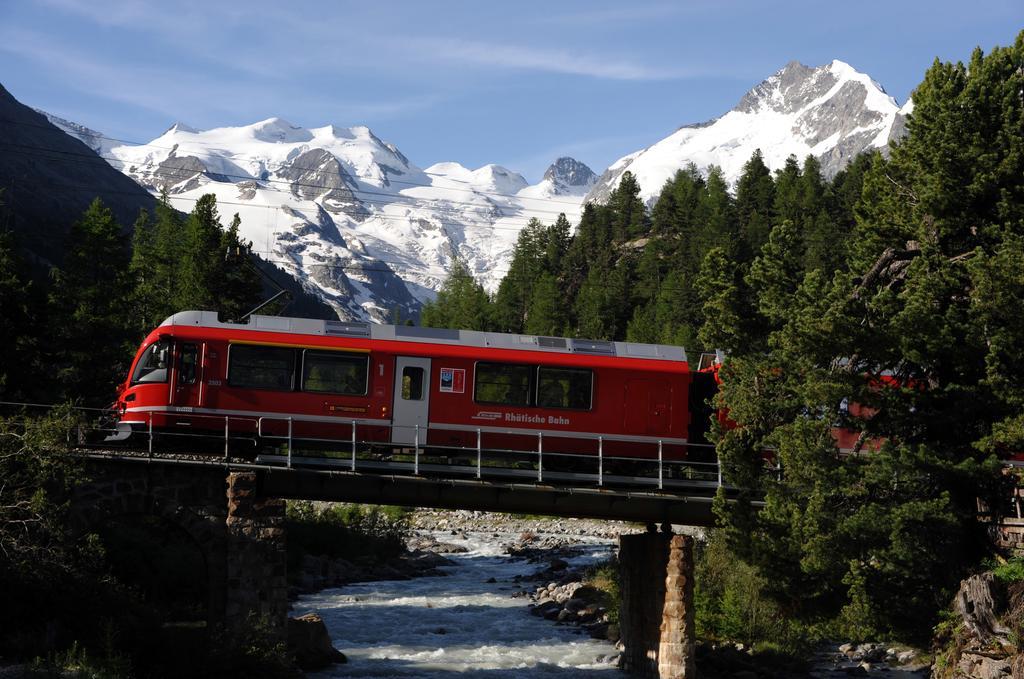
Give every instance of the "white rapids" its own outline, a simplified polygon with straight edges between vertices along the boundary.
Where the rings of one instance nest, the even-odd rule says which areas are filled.
[[[532,581],[512,582],[516,575],[528,576],[544,566],[504,557],[501,546],[516,540],[511,534],[467,533],[465,539],[437,532],[436,539],[468,547],[468,553],[444,555],[456,564],[445,568],[448,577],[426,577],[403,581],[381,581],[355,584],[301,597],[295,604],[294,616],[317,611],[323,618],[336,648],[346,653],[349,662],[309,676],[322,677],[447,677],[457,673],[461,677],[590,677],[596,671],[614,671],[617,652],[609,642],[591,639],[579,628],[559,625],[528,613],[529,597],[511,597],[514,592],[541,584]],[[582,556],[567,560],[574,566],[607,558],[612,543],[588,537]]]

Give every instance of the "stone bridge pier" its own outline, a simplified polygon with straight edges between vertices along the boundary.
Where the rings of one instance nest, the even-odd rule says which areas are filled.
[[[147,463],[146,459],[107,459],[86,463],[92,480],[77,487],[71,506],[72,530],[81,536],[99,530],[106,521],[131,516],[156,516],[166,530],[182,530],[202,555],[205,569],[208,629],[242,630],[258,622],[279,639],[285,639],[288,607],[283,497],[343,501],[379,502],[399,497],[417,505],[446,507],[454,503],[450,486],[427,493],[419,486],[419,494],[387,495],[388,485],[432,483],[425,479],[403,480],[324,474],[299,475],[285,470],[230,469],[218,464]],[[620,630],[625,648],[622,658],[623,668],[638,676],[680,679],[696,678],[694,662],[693,583],[693,544],[689,536],[653,532],[620,536],[621,596]],[[602,516],[601,511],[627,511],[614,503],[593,505],[590,512],[581,511],[570,492],[565,498],[552,500],[560,515]],[[649,511],[677,508],[687,503],[656,505],[629,499]],[[494,506],[482,503],[480,509],[509,511],[510,507],[496,501]],[[499,501],[516,490],[490,490]]]
[[[620,536],[621,602],[620,629],[624,650],[621,661],[622,668],[635,676],[669,679],[693,679],[697,676],[694,658],[695,652],[693,564],[693,539],[685,535],[649,532],[644,534]]]
[[[284,638],[288,611],[284,516],[284,500],[263,496],[257,472],[230,471],[222,467],[198,468],[194,466],[178,465],[103,462],[89,465],[88,470],[92,480],[76,488],[71,507],[72,530],[81,535],[96,531],[107,521],[142,516],[156,517],[184,533],[203,555],[207,588],[207,622],[210,629],[221,627],[229,632],[257,622],[267,627],[273,635]]]

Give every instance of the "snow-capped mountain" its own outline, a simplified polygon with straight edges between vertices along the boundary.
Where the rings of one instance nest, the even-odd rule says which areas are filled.
[[[682,127],[668,137],[646,148],[623,157],[608,167],[586,199],[601,203],[617,185],[623,173],[628,169],[639,181],[642,199],[651,203],[675,172],[692,162],[703,171],[713,164],[720,167],[730,184],[734,184],[754,151],[760,148],[767,166],[773,170],[782,167],[788,156],[794,155],[801,161],[808,155],[817,156],[827,177],[833,176],[858,154],[872,148],[885,149],[891,139],[901,136],[908,107],[900,108],[877,82],[843,62],[837,60],[815,69],[793,61],[748,92],[731,111],[711,121]]]
[[[379,139],[366,127],[343,128],[331,125],[306,129],[276,117],[246,126],[199,131],[178,122],[151,143],[139,146],[113,145],[105,154],[113,165],[154,193],[166,190],[174,206],[186,212],[203,193],[215,193],[225,223],[232,213],[240,214],[242,234],[261,256],[283,267],[330,303],[342,318],[385,320],[410,317],[438,290],[457,255],[490,290],[500,282],[519,231],[532,216],[551,224],[562,211],[574,222],[595,175],[586,166],[571,159],[559,159],[540,183],[531,187],[521,175],[494,164],[471,170],[456,163],[440,163],[420,170],[393,145]]]
[[[186,212],[205,193],[215,193],[225,222],[236,212],[241,216],[243,235],[262,257],[281,266],[329,303],[342,318],[385,320],[414,315],[423,302],[434,297],[457,256],[489,290],[494,290],[505,274],[518,234],[532,217],[550,225],[562,212],[575,225],[585,200],[603,202],[627,169],[638,178],[643,199],[651,204],[668,178],[691,162],[703,169],[716,164],[733,183],[755,150],[760,149],[769,168],[778,169],[790,155],[819,157],[825,175],[832,176],[864,149],[886,148],[891,139],[901,136],[912,101],[901,109],[876,82],[841,61],[813,69],[794,61],[749,91],[731,111],[707,123],[685,126],[663,140],[618,160],[598,179],[587,166],[571,158],[557,158],[539,183],[531,185],[519,174],[494,164],[473,170],[451,161],[419,169],[393,145],[376,137],[367,127],[300,127],[276,117],[245,126],[198,130],[178,122],[148,145],[124,145],[80,125],[48,115],[54,124],[82,141],[153,194],[166,190],[175,206]]]

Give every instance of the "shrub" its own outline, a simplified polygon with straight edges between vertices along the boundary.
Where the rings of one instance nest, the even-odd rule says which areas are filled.
[[[994,567],[992,571],[998,580],[1007,584],[1011,583],[1024,581],[1024,558],[1016,557]]]
[[[584,574],[584,584],[603,592],[602,604],[605,608],[610,622],[617,623],[619,620],[621,600],[620,573],[618,561],[614,557],[606,561],[589,567]]]
[[[405,541],[409,532],[409,525],[405,510],[350,504],[319,505],[311,502],[296,501],[286,504],[286,521],[289,574],[296,574],[304,554],[375,563],[397,556],[405,552]]]

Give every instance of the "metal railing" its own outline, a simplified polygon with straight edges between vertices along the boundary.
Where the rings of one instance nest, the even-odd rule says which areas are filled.
[[[219,451],[227,463],[243,442],[257,464],[287,467],[343,467],[355,472],[509,479],[552,485],[625,486],[654,487],[662,491],[700,487],[711,491],[725,485],[719,461],[704,462],[665,455],[668,449],[692,452],[714,449],[709,445],[659,439],[508,429],[498,431],[439,424],[398,425],[352,418],[325,421],[284,415],[267,416],[215,415],[168,411],[135,412],[132,440],[120,448],[154,458],[159,452],[209,454]],[[77,426],[77,441],[83,445],[104,448],[115,447],[99,439],[117,433],[116,412],[106,409],[77,407],[73,409],[93,419],[105,414],[113,426],[91,423]],[[524,441],[535,436],[535,445],[503,448],[484,446],[485,439],[499,436]],[[456,433],[459,440],[468,441],[468,445],[447,445],[431,442],[431,432]],[[392,443],[396,430],[412,430],[412,445]],[[51,410],[53,405],[0,402],[0,406]],[[651,452],[645,455],[620,453],[629,447]],[[621,452],[614,455],[607,454],[610,443]],[[163,419],[165,426],[155,426],[154,419]],[[190,428],[175,431],[174,425]]]
[[[607,455],[605,448],[609,440],[605,435],[581,436],[568,432],[554,434],[538,431],[509,429],[500,431],[487,431],[443,424],[398,425],[355,419],[337,420],[333,426],[347,429],[347,436],[294,436],[294,425],[300,418],[284,416],[260,416],[256,434],[264,441],[275,441],[284,446],[282,454],[260,454],[260,460],[289,467],[314,465],[345,466],[351,471],[385,469],[381,462],[388,462],[391,470],[406,468],[414,475],[435,474],[446,469],[457,475],[469,475],[478,479],[509,474],[524,478],[531,476],[536,483],[574,481],[587,481],[599,487],[625,483],[652,486],[664,491],[667,487],[701,485],[716,488],[724,484],[722,469],[718,461],[703,462],[686,459],[666,459],[666,441],[615,436],[613,440],[617,446],[642,446],[657,452],[656,456],[624,455]],[[491,437],[513,437],[523,440],[534,435],[534,447],[499,448],[483,446],[484,435]],[[471,445],[448,445],[429,442],[429,432],[448,432],[473,441]],[[558,442],[590,442],[592,451],[559,451]],[[691,453],[695,450],[713,450],[713,445],[673,442],[671,446]],[[412,444],[392,444],[395,430],[412,430]],[[375,440],[359,439],[359,430],[387,434]],[[287,426],[287,433],[272,433],[270,423]],[[319,454],[312,454],[302,446],[317,446]],[[305,420],[304,424],[324,427],[326,423]],[[346,458],[338,456],[344,450]]]

